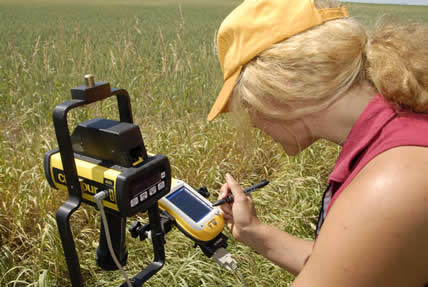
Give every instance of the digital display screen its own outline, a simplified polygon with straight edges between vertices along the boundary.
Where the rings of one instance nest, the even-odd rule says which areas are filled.
[[[177,190],[173,193],[167,196],[167,199],[180,209],[191,218],[196,222],[198,222],[212,210],[212,208],[206,204],[196,197],[193,193],[188,190],[183,186]]]
[[[147,189],[153,185],[160,181],[161,177],[159,172],[154,172],[154,173],[146,175],[146,176],[138,178],[137,180],[133,182],[131,190],[131,198],[135,197],[136,196],[141,192]]]

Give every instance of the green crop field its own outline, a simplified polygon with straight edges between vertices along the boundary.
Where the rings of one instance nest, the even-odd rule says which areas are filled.
[[[83,75],[93,73],[98,81],[108,81],[112,87],[127,89],[131,97],[134,119],[141,129],[148,151],[169,156],[174,177],[182,179],[197,188],[205,184],[211,192],[210,200],[215,201],[226,172],[231,172],[245,187],[265,177],[272,183],[253,196],[261,219],[293,234],[308,239],[313,237],[321,195],[340,148],[324,141],[318,142],[297,157],[287,157],[278,145],[257,130],[238,129],[232,117],[226,115],[211,123],[206,122],[206,116],[222,84],[222,77],[215,50],[215,33],[222,20],[240,1],[218,0],[97,0],[93,1],[51,0],[0,0],[0,286],[71,286],[55,220],[56,209],[67,199],[67,194],[50,188],[44,176],[42,164],[44,153],[57,146],[52,121],[52,112],[55,106],[71,98],[70,89],[83,83]],[[162,270],[147,282],[146,286],[238,286],[242,284],[238,276],[218,266],[180,232],[175,229],[166,235],[166,263]],[[83,275],[87,286],[119,286],[123,281],[120,273],[103,271],[95,264],[95,253],[98,243],[100,219],[95,209],[84,205],[70,218]],[[294,277],[230,238],[228,249],[237,261],[248,286],[288,286]],[[428,21],[428,8],[351,4],[350,12],[370,27],[377,17],[388,14],[410,21]],[[127,234],[128,261],[125,270],[132,277],[153,260],[152,247],[149,241],[140,242]],[[115,102],[108,100],[74,112],[70,115],[70,126],[93,117],[118,118]],[[146,222],[146,214],[136,217]]]

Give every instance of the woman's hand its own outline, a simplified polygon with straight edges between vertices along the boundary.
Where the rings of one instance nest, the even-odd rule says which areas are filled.
[[[225,175],[226,183],[221,187],[218,199],[224,198],[230,194],[233,194],[234,200],[230,203],[221,204],[220,208],[222,211],[227,225],[235,239],[247,245],[251,240],[251,231],[256,229],[260,222],[257,217],[251,196],[244,194],[242,189],[238,182],[228,173]]]
[[[296,275],[301,271],[307,259],[312,252],[313,242],[300,239],[271,226],[261,223],[257,217],[251,196],[245,195],[242,189],[238,183],[230,174],[225,174],[226,182],[220,190],[219,199],[224,198],[232,193],[235,201],[223,204],[219,207],[222,211],[227,225],[235,239],[254,249],[260,254],[289,271]]]

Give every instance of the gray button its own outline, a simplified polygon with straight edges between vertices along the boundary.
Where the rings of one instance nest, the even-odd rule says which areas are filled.
[[[144,192],[141,194],[139,196],[141,202],[147,199],[148,198],[148,194],[146,190],[145,192]]]
[[[130,206],[132,207],[135,207],[139,202],[139,201],[138,197],[133,198],[130,202]]]
[[[165,187],[165,183],[166,182],[162,181],[157,185],[158,189],[159,190],[163,189]]]
[[[154,186],[150,188],[149,191],[149,195],[151,196],[155,194],[157,190],[156,191],[156,186]]]

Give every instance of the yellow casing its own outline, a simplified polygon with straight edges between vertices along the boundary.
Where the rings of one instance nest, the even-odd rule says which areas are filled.
[[[214,239],[224,228],[224,220],[223,216],[220,211],[215,214],[211,214],[212,218],[207,221],[200,230],[193,228],[185,219],[180,216],[165,203],[167,195],[159,200],[159,207],[163,210],[167,211],[171,216],[175,218],[177,224],[180,230],[188,236],[197,242],[203,244],[204,242],[208,242]],[[176,190],[174,188],[178,182],[178,180],[173,178],[171,184],[171,194]],[[211,203],[206,199],[207,204],[211,205]],[[217,224],[212,224],[214,220]],[[213,209],[217,209],[215,206]]]
[[[99,188],[108,189],[109,193],[109,197],[103,201],[103,205],[107,208],[113,211],[120,212],[117,202],[115,186],[117,178],[123,171],[105,167],[88,161],[75,158],[77,173],[81,182],[82,200],[90,204],[96,206],[93,197],[99,190]],[[189,223],[166,204],[164,200],[166,196],[159,199],[158,203],[160,208],[168,212],[175,220],[180,230],[198,243],[208,242],[215,238],[224,229],[224,220],[223,215],[219,212],[212,214],[210,219],[197,229],[193,228]],[[51,181],[55,188],[66,191],[67,189],[60,153],[57,152],[50,155],[48,165]],[[182,181],[172,178],[171,185],[171,190],[174,190],[173,186]],[[207,205],[212,205],[207,199],[200,199],[207,203]],[[214,220],[217,224],[212,224]],[[108,185],[105,184],[107,180]]]
[[[105,207],[113,210],[119,212],[119,209],[117,203],[115,187],[116,185],[116,180],[121,171],[105,167],[83,160],[75,158],[77,173],[82,180],[81,181],[82,199],[88,202],[95,204],[93,197],[97,192],[99,187],[96,185],[105,185],[106,180],[111,182],[109,182],[108,186],[112,186],[108,189],[109,193],[109,197],[102,202]],[[58,189],[67,191],[67,189],[60,153],[58,152],[51,155],[50,158],[49,170],[53,184]],[[63,172],[61,173],[55,171],[54,173],[54,168]]]

